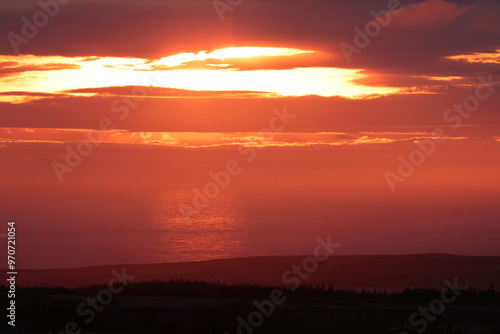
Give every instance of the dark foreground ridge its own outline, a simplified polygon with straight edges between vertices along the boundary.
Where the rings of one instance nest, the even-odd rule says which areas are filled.
[[[51,287],[39,287],[21,288],[17,290],[17,324],[15,330],[3,323],[0,326],[2,333],[155,333],[208,333],[243,333],[247,334],[254,333],[335,333],[344,334],[384,333],[395,334],[404,331],[412,333],[500,333],[500,288],[494,287],[484,290],[469,287],[454,291],[448,288],[438,289],[409,289],[395,293],[303,285],[296,289],[279,287],[264,287],[253,284],[230,285],[197,281],[172,280],[167,282],[157,281],[140,281],[128,283],[122,290],[116,283],[112,290],[118,293],[102,293],[111,289],[106,285],[75,288]],[[271,299],[279,291],[279,304],[272,304]],[[435,308],[439,300],[445,300],[443,310]],[[0,293],[7,294],[7,288],[2,285]]]

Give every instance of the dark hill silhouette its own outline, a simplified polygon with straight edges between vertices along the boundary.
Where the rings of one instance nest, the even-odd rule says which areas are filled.
[[[443,254],[418,254],[412,255],[335,256],[331,256],[326,262],[320,262],[317,271],[313,272],[310,277],[301,283],[314,286],[329,285],[340,288],[402,290],[408,288],[444,287],[443,281],[447,279],[452,281],[456,276],[460,285],[473,286],[480,288],[500,285],[500,257],[466,256]],[[66,269],[36,270],[19,270],[18,286],[29,286],[45,284],[52,286],[77,287],[98,284],[106,284],[112,276],[111,269],[120,271],[123,266],[127,274],[135,276],[137,281],[183,279],[191,280],[217,281],[221,283],[255,283],[261,285],[283,285],[282,274],[294,265],[300,265],[306,256],[269,256],[226,259],[194,262],[152,264],[133,264]]]

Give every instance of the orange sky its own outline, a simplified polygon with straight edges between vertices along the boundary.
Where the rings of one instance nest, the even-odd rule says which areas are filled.
[[[243,170],[223,195],[235,199],[239,218],[257,216],[259,229],[265,229],[266,214],[275,230],[283,230],[293,236],[280,252],[292,254],[302,227],[309,234],[329,231],[345,238],[348,253],[402,253],[437,251],[500,256],[500,248],[489,238],[500,235],[498,206],[492,202],[499,198],[500,100],[500,13],[497,0],[457,1],[432,0],[402,1],[399,9],[390,12],[390,22],[363,47],[356,43],[358,32],[382,19],[376,15],[387,6],[387,1],[324,2],[246,1],[220,20],[210,0],[122,1],[72,0],[33,37],[13,48],[7,37],[0,46],[0,170],[3,193],[0,207],[7,215],[43,226],[43,216],[58,221],[48,225],[68,228],[60,236],[86,227],[74,214],[90,202],[109,203],[109,207],[88,208],[88,219],[126,219],[127,208],[120,209],[116,198],[137,192],[142,193],[134,218],[139,222],[148,222],[152,215],[169,226],[160,216],[159,198],[172,198],[174,209],[189,196],[192,187],[207,184],[211,172],[223,169],[229,161],[238,160]],[[22,18],[40,10],[35,1],[0,3],[0,35],[22,34]],[[386,174],[401,175],[401,158],[411,161],[422,143],[433,143],[433,150],[414,171],[391,185]],[[218,257],[247,254],[238,241],[222,232],[218,237]],[[196,219],[216,219],[216,228],[224,230],[225,206],[206,211]],[[68,166],[68,151],[89,150],[74,167]],[[409,240],[403,245],[394,237],[414,233],[424,238],[428,230],[428,240]],[[246,230],[251,219],[243,218],[228,225]],[[241,246],[237,253],[223,253],[225,242]],[[346,58],[341,46],[347,43],[359,49]],[[297,198],[292,215],[282,200]],[[35,264],[34,249],[28,249],[26,263]],[[450,239],[438,237],[448,229],[454,229]],[[378,239],[369,241],[372,231]]]

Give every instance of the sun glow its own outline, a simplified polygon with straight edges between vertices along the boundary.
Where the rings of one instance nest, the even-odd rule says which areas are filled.
[[[367,76],[361,69],[346,69],[326,67],[294,67],[282,69],[276,69],[272,67],[242,70],[233,62],[243,58],[258,64],[273,56],[275,62],[284,56],[292,60],[294,56],[312,56],[316,52],[290,48],[250,47],[230,47],[208,53],[204,51],[197,53],[182,53],[157,60],[134,58],[98,57],[85,58],[81,57],[50,57],[26,55],[14,56],[0,56],[0,66],[4,73],[0,78],[0,92],[6,93],[1,98],[5,101],[13,102],[20,98],[11,92],[29,92],[57,94],[70,90],[124,86],[154,86],[168,88],[203,91],[238,91],[261,92],[287,96],[319,95],[324,96],[340,96],[352,98],[363,95],[396,93],[398,88],[368,86],[353,82]],[[188,65],[195,61],[199,68],[179,68],[180,65]]]
[[[309,53],[314,53],[314,51],[307,51],[298,49],[290,48],[262,47],[231,47],[223,49],[219,49],[209,53],[201,51],[196,54],[194,53],[184,53],[162,58],[159,60],[151,63],[148,65],[157,65],[176,66],[194,61],[216,60],[214,59],[223,60],[233,58],[269,57],[272,56],[291,56]]]

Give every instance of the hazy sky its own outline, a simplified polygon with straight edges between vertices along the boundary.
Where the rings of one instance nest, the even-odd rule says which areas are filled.
[[[376,240],[361,243],[356,233],[376,229],[380,235],[393,235],[395,223],[401,232],[417,233],[421,238],[454,229],[449,238],[475,237],[460,249],[460,241],[442,238],[404,248],[405,252],[439,251],[500,255],[491,238],[500,234],[497,222],[500,213],[495,201],[500,196],[500,110],[500,3],[494,0],[406,1],[245,0],[232,2],[200,0],[93,0],[49,1],[5,0],[0,3],[0,141],[1,207],[10,218],[43,221],[43,214],[28,213],[31,208],[52,208],[44,214],[60,213],[61,224],[68,224],[85,191],[121,193],[202,186],[211,181],[210,173],[226,169],[228,161],[236,160],[243,171],[233,178],[227,190],[237,194],[267,192],[261,201],[277,204],[281,195],[296,194],[300,198],[293,215],[255,205],[260,214],[281,212],[295,226],[307,225],[307,212],[314,203],[327,203],[320,230],[335,229],[351,242],[350,253],[398,253],[401,245],[395,236],[383,242],[390,246],[382,249]],[[114,198],[106,197],[115,213],[121,217]],[[48,205],[56,198],[63,199],[60,206]],[[246,199],[249,207],[257,200],[253,195]],[[360,206],[370,213],[359,217]]]

